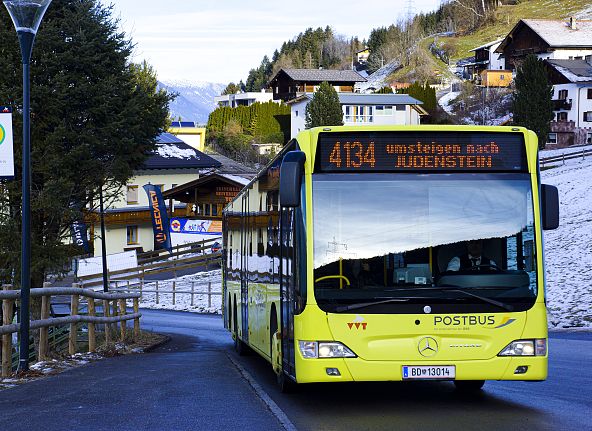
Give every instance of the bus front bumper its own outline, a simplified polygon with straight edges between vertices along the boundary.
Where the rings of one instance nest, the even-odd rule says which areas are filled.
[[[403,381],[403,366],[455,366],[455,379],[428,379],[432,380],[502,380],[535,381],[545,380],[547,376],[547,357],[523,356],[521,357],[496,357],[484,360],[454,361],[368,361],[360,358],[308,359],[297,357],[296,362],[296,375],[298,383],[330,382],[377,381]]]

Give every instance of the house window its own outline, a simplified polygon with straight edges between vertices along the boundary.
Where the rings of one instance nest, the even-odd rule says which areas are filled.
[[[568,90],[564,89],[563,90],[559,90],[558,95],[558,99],[562,100],[566,100],[568,96]]]
[[[378,116],[391,116],[393,112],[393,107],[391,106],[375,106],[374,109],[374,114]]]
[[[218,205],[216,204],[212,204],[212,216],[217,216],[218,214]]]
[[[296,109],[295,114],[295,116],[298,117],[299,115],[298,111]]]
[[[138,226],[136,225],[134,226],[127,226],[127,245],[133,245],[138,244]]]
[[[586,138],[586,143],[588,144],[592,144],[592,133],[588,132]]]
[[[372,123],[373,121],[374,107],[361,105],[359,106],[354,105],[352,106],[345,106],[345,123]]]
[[[127,203],[128,205],[137,204],[138,202],[138,186],[136,185],[129,185],[131,186],[127,186]]]
[[[404,105],[396,105],[396,110],[399,111],[404,111],[406,110],[406,106]]]
[[[505,75],[504,74],[500,74],[500,80],[505,80]]]
[[[204,215],[209,216],[210,214],[210,204],[205,204],[204,207]]]
[[[583,121],[590,122],[592,122],[592,111],[588,111],[583,113]]]
[[[588,88],[590,89],[587,89],[587,99],[592,99],[592,88]]]
[[[557,121],[559,122],[563,122],[567,121],[567,112],[558,112],[557,115]]]
[[[552,144],[556,144],[557,142],[557,133],[549,133],[548,136],[547,143]]]

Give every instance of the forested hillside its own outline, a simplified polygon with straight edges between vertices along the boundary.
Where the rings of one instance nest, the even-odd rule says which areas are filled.
[[[251,69],[245,84],[240,87],[244,91],[259,91],[280,68],[305,68],[350,69],[354,63],[355,53],[367,45],[371,52],[366,68],[369,74],[395,59],[400,65],[399,70],[392,76],[392,80],[415,81],[437,83],[448,73],[448,64],[460,58],[470,55],[468,50],[506,34],[520,18],[561,19],[574,15],[579,18],[589,18],[592,13],[592,5],[589,0],[447,0],[434,12],[417,14],[410,22],[402,19],[387,27],[374,28],[367,38],[348,38],[335,34],[331,27],[308,29],[291,40],[283,43],[280,49],[275,51],[272,57],[265,56],[259,67]]]
[[[279,50],[276,49],[271,59],[267,56],[264,57],[259,67],[250,70],[249,74],[244,87],[245,91],[258,91],[265,86],[270,78],[281,68],[317,68],[321,67],[327,69],[350,69],[352,65],[352,60],[356,52],[365,46],[356,38],[347,39],[343,36],[335,35],[332,29],[328,26],[324,29],[320,28],[314,29],[310,28],[290,41],[284,42]]]

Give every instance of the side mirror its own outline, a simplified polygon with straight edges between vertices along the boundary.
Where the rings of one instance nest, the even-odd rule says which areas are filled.
[[[542,220],[542,226],[544,230],[552,230],[558,228],[559,224],[559,204],[558,189],[554,186],[543,184],[541,186],[541,198]]]
[[[289,151],[284,157],[280,169],[280,205],[283,207],[292,207],[292,208],[300,206],[301,183],[304,169],[304,164],[306,157],[304,152],[300,151]]]

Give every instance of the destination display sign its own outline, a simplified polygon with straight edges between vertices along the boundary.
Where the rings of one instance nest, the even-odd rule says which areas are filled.
[[[430,131],[428,132],[373,132],[323,133],[319,134],[316,165],[316,171],[325,172],[355,172],[446,171],[471,171],[475,172],[494,171],[527,171],[526,152],[522,133],[506,133]]]

